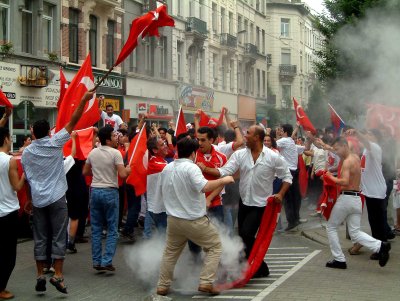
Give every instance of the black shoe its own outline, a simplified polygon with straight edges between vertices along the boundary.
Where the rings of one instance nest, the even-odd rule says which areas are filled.
[[[38,292],[42,292],[46,291],[46,278],[44,277],[39,277],[38,279],[37,277],[37,282],[35,288],[36,291]]]
[[[391,244],[387,242],[381,242],[381,246],[378,255],[379,253],[379,265],[382,267],[384,267],[388,261],[390,256],[389,257],[389,252],[391,248]]]
[[[76,237],[75,239],[75,243],[88,243],[88,238],[83,236],[81,237]]]
[[[77,253],[77,248],[76,250],[75,244],[69,243],[68,241],[67,246],[67,250],[70,251],[68,252],[72,254]]]
[[[386,236],[387,236],[388,241],[389,240],[393,240],[396,236],[394,232],[395,231],[389,231]]]
[[[346,262],[342,262],[334,260],[333,260],[326,262],[326,267],[332,268],[343,269],[347,269],[347,265]]]
[[[133,233],[129,233],[126,231],[122,231],[121,234],[122,237],[130,241],[131,242],[135,242],[136,240]]]
[[[370,260],[379,260],[379,253],[377,252],[375,253],[374,253],[370,255]]]

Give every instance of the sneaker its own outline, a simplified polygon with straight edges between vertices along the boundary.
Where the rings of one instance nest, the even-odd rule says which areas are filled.
[[[73,254],[77,253],[77,248],[76,250],[75,244],[73,244],[69,242],[68,241],[66,249],[70,252],[69,253]]]
[[[391,248],[391,244],[387,242],[381,242],[381,246],[378,255],[379,253],[379,265],[382,267],[384,267],[388,261],[389,259],[389,252]]]
[[[37,281],[35,286],[35,290],[38,292],[42,292],[46,291],[46,278],[44,276],[40,276],[42,277],[37,278]]]
[[[393,240],[396,236],[394,232],[394,230],[390,230],[387,234],[387,239],[389,240]]]
[[[307,219],[303,218],[304,219],[299,219],[299,222],[302,223],[306,223],[309,221]]]
[[[314,212],[309,214],[310,217],[321,217],[321,212],[316,211]]]
[[[103,266],[102,269],[103,270],[114,272],[116,270],[114,266],[111,264],[109,265]]]
[[[136,240],[133,233],[129,233],[125,231],[122,231],[121,234],[122,237],[130,241],[131,242],[135,242]]]
[[[347,269],[347,265],[346,262],[342,262],[334,260],[333,260],[326,262],[326,267],[330,268],[343,269]]]

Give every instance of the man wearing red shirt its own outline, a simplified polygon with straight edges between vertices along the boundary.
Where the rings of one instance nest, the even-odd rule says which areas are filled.
[[[203,172],[206,167],[213,168],[219,168],[223,166],[228,161],[225,155],[214,148],[213,143],[214,143],[216,134],[214,130],[208,127],[200,127],[197,132],[197,136],[199,143],[199,149],[197,150],[195,163],[197,163],[200,167],[202,169],[203,175],[207,180],[214,180],[219,178],[209,174]],[[215,217],[217,219],[222,223],[223,221],[223,209],[222,200],[220,194],[222,190],[221,189],[206,193],[206,197],[208,212],[211,217]]]

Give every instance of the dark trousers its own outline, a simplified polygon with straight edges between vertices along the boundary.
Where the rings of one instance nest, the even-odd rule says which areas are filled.
[[[0,256],[0,291],[3,291],[7,286],[8,281],[15,266],[16,261],[17,243],[18,217],[18,210],[17,210],[3,217],[0,217],[0,235],[1,239]]]
[[[384,219],[385,231],[387,235],[390,235],[392,232],[392,230],[388,223],[387,213],[387,209],[390,196],[393,189],[393,179],[389,180],[386,180],[386,184],[387,188],[385,201],[384,208]]]
[[[289,227],[297,225],[299,223],[300,215],[299,215],[301,204],[301,197],[300,195],[298,177],[299,175],[297,170],[292,170],[290,171],[291,173],[293,178],[292,180],[292,184],[288,190],[285,196],[284,206],[285,210],[286,218],[288,222]]]
[[[121,187],[120,185],[118,190],[119,194],[119,209],[118,224],[118,228],[120,228],[122,227],[123,211],[124,213],[125,203],[125,191],[126,191],[125,187],[126,187],[124,183]]]
[[[141,208],[141,196],[136,196],[134,187],[131,185],[127,184],[126,186],[126,190],[128,206],[128,210],[127,219],[124,228],[124,232],[129,233],[133,233],[134,231],[134,227],[137,222]]]
[[[384,199],[381,199],[366,197],[366,202],[368,213],[368,219],[370,224],[372,236],[376,239],[383,241],[387,241],[387,236],[385,224],[384,213],[386,208]]]
[[[244,243],[245,247],[245,253],[247,259],[249,257],[255,241],[256,234],[260,226],[265,207],[248,206],[243,204],[241,199],[239,204],[238,219],[238,227],[239,235],[242,239]],[[257,272],[264,274],[269,272],[267,264],[263,262]]]

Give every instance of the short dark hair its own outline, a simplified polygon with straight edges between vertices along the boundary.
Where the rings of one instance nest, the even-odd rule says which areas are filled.
[[[101,143],[101,145],[105,145],[107,144],[106,141],[109,140],[111,141],[112,134],[114,130],[110,125],[106,125],[106,126],[100,129],[98,133],[98,137]]]
[[[128,136],[128,131],[125,129],[118,129],[117,131],[123,135],[124,136]]]
[[[348,142],[346,138],[340,136],[336,138],[335,138],[332,143],[332,146],[336,144],[340,145],[341,146],[348,146]]]
[[[150,154],[153,155],[154,155],[153,149],[158,149],[158,142],[159,138],[154,136],[155,137],[150,137],[147,141],[147,148]]]
[[[277,149],[277,145],[276,140],[271,136],[273,135],[267,134],[266,133],[265,137],[269,137],[271,140],[271,144],[272,148]]]
[[[196,131],[200,134],[207,134],[207,138],[209,139],[213,139],[215,140],[217,136],[216,131],[213,129],[209,127],[203,126],[205,127],[201,127]]]
[[[224,135],[224,139],[226,143],[229,143],[235,140],[236,136],[236,134],[234,130],[230,129],[229,129],[225,131]]]
[[[50,126],[48,121],[44,119],[36,121],[33,125],[33,132],[36,139],[40,139],[49,135]]]
[[[220,124],[222,125],[218,125],[215,129],[218,135],[218,136],[223,137],[224,137],[225,132],[227,131],[227,126],[226,128],[225,124]]]
[[[287,133],[288,137],[291,137],[293,132],[293,126],[290,124],[285,124],[281,125],[281,127],[284,133]]]
[[[165,128],[163,127],[159,127],[161,128],[158,128],[159,133],[160,131],[164,131],[166,133],[169,131]]]
[[[113,108],[113,105],[109,104],[107,104],[106,107],[106,109],[110,107]]]
[[[4,127],[0,127],[0,147],[3,147],[5,140],[5,138],[10,138],[10,133],[9,129]]]
[[[24,135],[24,140],[22,141],[26,142],[28,139],[32,139],[31,135],[26,135],[25,137]]]
[[[255,129],[254,134],[259,136],[260,139],[259,140],[263,143],[265,136],[265,130],[263,129],[264,128],[258,125],[255,125]]]
[[[198,147],[199,149],[199,145],[198,140],[186,137],[181,139],[177,142],[177,143],[178,158],[189,158],[192,153],[197,151]]]

